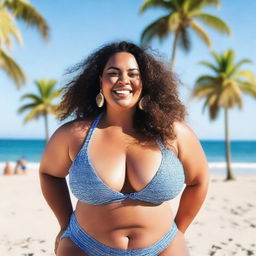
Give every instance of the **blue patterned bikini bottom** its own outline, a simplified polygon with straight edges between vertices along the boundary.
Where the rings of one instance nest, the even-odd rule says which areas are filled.
[[[157,256],[168,247],[175,237],[178,230],[175,221],[167,233],[159,240],[150,246],[145,248],[135,249],[126,249],[128,250],[123,249],[113,248],[103,244],[99,242],[92,237],[83,230],[79,225],[77,221],[74,212],[71,217],[69,225],[64,233],[61,238],[68,238],[86,253],[90,256]]]

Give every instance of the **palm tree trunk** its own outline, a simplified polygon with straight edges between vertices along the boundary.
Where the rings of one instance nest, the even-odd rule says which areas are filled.
[[[49,140],[49,133],[48,120],[48,116],[46,112],[44,115],[45,132],[46,144]]]
[[[234,180],[234,177],[233,172],[231,166],[231,157],[230,140],[229,135],[228,114],[228,109],[226,108],[224,109],[225,127],[225,133],[226,151],[226,163],[227,173],[226,180]]]
[[[171,70],[173,70],[174,65],[175,61],[177,48],[178,44],[179,34],[179,30],[177,30],[175,34],[175,36],[173,46],[171,60]]]

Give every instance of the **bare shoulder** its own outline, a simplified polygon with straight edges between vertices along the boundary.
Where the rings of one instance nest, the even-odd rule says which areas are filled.
[[[184,122],[175,122],[174,127],[176,135],[176,141],[178,149],[178,156],[183,165],[186,177],[186,184],[193,184],[196,180],[201,179],[206,179],[208,174],[208,165],[207,160],[199,139],[193,130],[189,125]]]
[[[64,136],[66,138],[63,138],[65,142],[69,144],[76,138],[82,136],[87,133],[91,125],[92,119],[84,119],[82,120],[74,120],[66,123],[59,127],[53,135],[53,136],[60,137]]]
[[[76,156],[83,144],[85,139],[87,136],[89,129],[90,128],[93,121],[93,119],[84,119],[82,120],[76,120],[69,123],[68,123],[66,128],[64,129],[67,129],[68,144],[69,152],[69,156],[72,162],[74,160]]]
[[[78,137],[83,133],[85,133],[88,129],[90,125],[90,121],[88,120],[73,120],[62,125],[54,132],[49,141],[46,148],[57,148],[61,146],[61,148],[69,148],[70,145],[74,139]]]
[[[41,160],[40,167],[40,171],[57,177],[65,177],[68,173],[69,168],[72,163],[72,154],[74,147],[79,149],[82,143],[91,124],[91,120],[76,120],[68,122],[59,127],[54,133],[51,137],[46,147]]]
[[[182,154],[182,150],[181,145],[184,144],[184,140],[186,136],[194,136],[194,134],[192,130],[185,122],[181,122],[175,121],[173,124],[175,136],[176,136],[174,140],[170,140],[167,147],[171,150],[180,158]]]
[[[183,122],[177,121],[175,122],[174,123],[174,129],[176,134],[179,139],[185,136],[196,136],[194,132],[190,126],[187,123]]]
[[[200,142],[195,133],[189,125],[184,122],[175,122],[174,125],[174,129],[176,136],[176,142],[178,147],[179,155],[180,156],[182,157],[185,150],[187,150],[193,147],[194,146],[199,146],[200,144]]]

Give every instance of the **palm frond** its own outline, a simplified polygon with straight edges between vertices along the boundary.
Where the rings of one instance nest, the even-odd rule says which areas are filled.
[[[195,85],[200,85],[202,83],[211,83],[215,82],[215,80],[216,78],[212,76],[208,75],[203,75],[201,76],[197,79],[195,83],[197,84]]]
[[[244,92],[244,93],[254,97],[255,99],[256,97],[256,83],[252,83],[247,81],[238,81],[240,89],[242,89],[240,90]]]
[[[219,56],[217,52],[213,51],[211,53],[214,58],[219,66],[221,65],[222,60],[220,56]]]
[[[180,11],[180,10],[182,7],[184,3],[184,1],[188,1],[186,0],[170,0],[172,3],[174,7],[175,12],[176,11]]]
[[[161,40],[168,36],[169,29],[168,28],[168,23],[169,15],[163,17],[161,17],[147,26],[143,31],[141,35],[141,39],[140,40],[142,44],[146,45],[154,38],[152,37],[157,37]]]
[[[193,1],[187,1],[187,5],[188,5],[187,9],[191,14],[196,13],[204,7],[205,5],[204,1],[200,0],[195,0]]]
[[[184,2],[188,2],[188,6],[187,10],[193,15],[201,11],[204,7],[209,6],[213,6],[218,8],[220,5],[220,0],[193,0],[189,1],[186,1]]]
[[[55,91],[50,94],[49,95],[49,101],[51,101],[58,97],[60,95],[61,91],[62,90],[57,90]]]
[[[236,106],[242,109],[242,92],[249,94],[254,97],[256,96],[256,78],[254,81],[254,76],[252,72],[248,70],[239,70],[242,64],[249,62],[251,60],[246,59],[239,61],[236,65],[234,62],[235,54],[233,50],[227,50],[221,54],[213,53],[213,56],[217,63],[217,65],[215,66],[208,62],[204,61],[200,63],[208,67],[212,70],[217,74],[213,76],[204,75],[199,77],[196,82],[196,88],[194,93],[194,97],[208,98],[205,102],[205,108],[207,105],[210,109],[210,106],[215,104],[220,108],[232,108]],[[209,110],[212,117],[216,116],[215,110],[211,109],[213,110]],[[215,82],[215,90],[210,91],[210,85],[212,82],[213,86]]]
[[[22,96],[21,99],[21,100],[26,99],[32,100],[34,103],[40,103],[41,104],[42,103],[42,99],[38,96],[34,94],[26,94]]]
[[[199,64],[204,66],[208,67],[215,72],[218,73],[219,71],[218,67],[215,66],[209,62],[205,61],[200,61]]]
[[[192,93],[194,97],[199,99],[201,98],[208,97],[213,94],[216,94],[216,83],[212,82],[207,83],[197,84],[193,90]]]
[[[36,80],[34,81],[41,96],[44,97],[48,98],[52,92],[54,88],[55,84],[56,86],[57,81],[53,79],[49,80],[45,79],[39,79],[41,80]]]
[[[228,78],[229,77],[230,77],[231,72],[233,69],[234,65],[234,61],[235,55],[234,51],[230,49],[230,50],[225,51],[223,54],[223,61],[225,64],[225,72]]]
[[[31,104],[26,104],[22,106],[18,109],[18,113],[22,113],[27,110],[31,109],[37,106],[37,103],[29,103]]]
[[[43,17],[28,1],[24,0],[6,0],[2,3],[12,12],[13,15],[30,26],[37,28],[42,37],[46,40],[49,38],[49,27],[46,21]]]
[[[22,70],[19,66],[4,50],[0,48],[0,66],[14,82],[18,88],[20,88],[25,84],[27,80],[26,76]]]
[[[219,0],[206,0],[204,1],[207,6],[211,6],[220,7],[221,1]]]
[[[234,73],[234,72],[232,73],[237,80],[241,79],[239,78],[244,78],[248,80],[249,81],[253,81],[254,77],[254,75],[252,71],[248,70],[242,70],[238,71]]]
[[[47,109],[47,114],[51,114],[55,116],[58,116],[57,109],[58,105],[55,104],[55,105],[52,104],[48,106],[50,107]]]
[[[181,18],[179,13],[178,12],[175,12],[171,13],[168,17],[168,28],[169,32],[176,32],[179,27],[181,22]]]
[[[41,105],[38,105],[35,107],[25,116],[24,123],[26,123],[31,120],[36,119],[37,119],[41,116],[45,115],[44,109],[44,105],[43,104],[39,104]]]
[[[58,91],[54,91],[54,88],[57,82],[57,80],[52,79],[47,81],[48,85],[46,88],[47,88],[45,93],[46,93],[47,96],[49,96],[53,93]]]
[[[241,91],[235,80],[229,79],[227,79],[224,83],[223,91],[222,92],[219,98],[219,105],[224,108],[232,108],[236,106],[236,105],[240,108],[242,108],[242,104]]]
[[[231,68],[229,72],[229,76],[234,75],[238,72],[238,69],[244,64],[253,62],[249,59],[244,59],[242,60],[241,60]]]
[[[198,19],[206,25],[210,27],[223,34],[231,35],[231,30],[227,24],[221,19],[216,16],[205,13],[199,13],[194,17]]]
[[[18,43],[22,44],[22,37],[19,31],[14,22],[13,18],[4,8],[0,6],[0,47],[4,46],[3,45],[10,49],[11,49],[12,45],[12,36],[16,39]]]
[[[25,123],[33,119],[36,119],[47,114],[56,114],[56,105],[51,103],[55,98],[59,96],[61,90],[55,90],[54,87],[55,86],[57,81],[53,79],[48,80],[46,79],[40,79],[35,81],[35,83],[38,89],[39,93],[37,96],[37,94],[33,94],[31,93],[23,95],[21,98],[23,101],[23,99],[30,100],[30,102],[20,107],[19,111],[20,113],[29,110],[31,110],[25,118],[24,121]]]
[[[206,45],[210,48],[212,47],[212,43],[211,40],[208,35],[204,30],[196,21],[192,20],[191,23],[191,27],[193,31],[197,34]]]
[[[175,7],[173,3],[171,2],[173,1],[167,1],[169,2],[162,0],[145,0],[140,8],[139,13],[142,13],[149,9],[154,9],[159,7],[162,8],[166,9],[172,11],[170,10],[175,10]]]
[[[46,85],[46,81],[43,79],[39,80],[35,80],[34,82],[37,87],[38,90],[41,98],[44,98],[45,97],[45,93],[46,89],[47,89],[45,85]]]

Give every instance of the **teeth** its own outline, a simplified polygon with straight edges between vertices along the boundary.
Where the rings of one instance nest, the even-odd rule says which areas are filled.
[[[125,94],[126,95],[130,94],[130,91],[124,90],[117,90],[119,91],[115,91],[115,93],[120,94]]]

